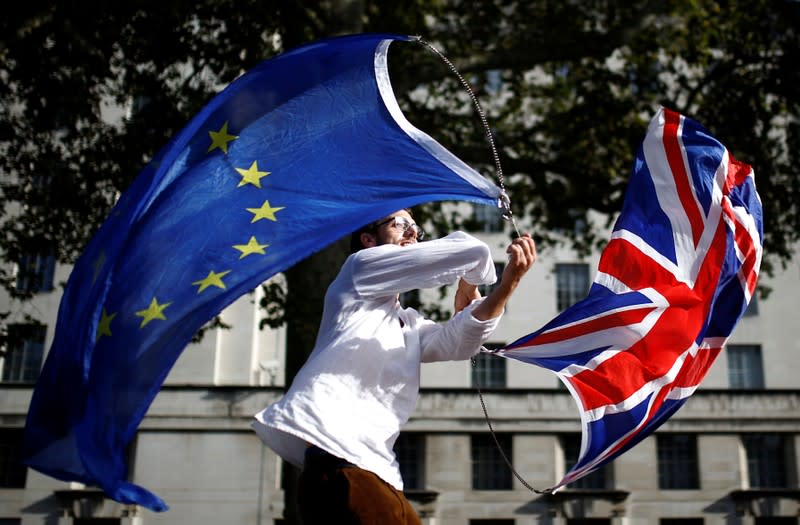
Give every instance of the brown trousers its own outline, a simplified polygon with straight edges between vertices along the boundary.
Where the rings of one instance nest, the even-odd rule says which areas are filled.
[[[326,453],[316,448],[311,448],[306,455],[305,465],[299,479],[298,498],[299,510],[303,525],[421,525],[418,516],[403,494],[371,472],[359,468],[341,459]]]

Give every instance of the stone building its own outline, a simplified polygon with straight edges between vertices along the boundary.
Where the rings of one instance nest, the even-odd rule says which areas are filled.
[[[792,330],[799,316],[800,266],[797,259],[762,282],[773,290],[766,300],[755,300],[700,388],[684,407],[656,433],[601,470],[555,494],[537,494],[524,486],[551,487],[577,458],[580,445],[580,418],[573,399],[550,372],[533,366],[493,357],[470,362],[423,364],[421,399],[397,445],[408,493],[426,525],[636,524],[687,525],[798,523],[800,457],[800,345]],[[24,262],[40,269],[39,279],[16,283],[37,292],[33,301],[22,304],[0,295],[0,310],[11,310],[10,330],[19,330],[24,342],[9,349],[0,362],[0,525],[25,524],[101,525],[122,524],[264,525],[283,523],[282,462],[256,438],[249,426],[252,415],[282,395],[285,351],[283,330],[259,329],[258,291],[241,298],[222,314],[231,330],[215,330],[185,350],[147,414],[130,449],[131,480],[155,492],[171,506],[164,514],[115,503],[94,488],[61,482],[21,467],[17,461],[25,416],[36,376],[53,336],[61,284],[70,270],[42,257]],[[513,299],[491,343],[504,344],[541,326],[587,291],[598,257],[580,259],[567,249],[541,250],[539,261]],[[487,229],[481,234],[490,245],[499,266],[504,260],[504,234]],[[499,448],[489,431],[474,384],[481,386]],[[26,313],[47,322],[43,329],[26,324]],[[499,451],[505,452],[522,481],[513,475]]]

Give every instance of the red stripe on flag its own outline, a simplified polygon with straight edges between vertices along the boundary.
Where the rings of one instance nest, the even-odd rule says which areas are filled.
[[[728,172],[725,183],[724,194],[728,195],[733,187],[739,186],[745,182],[751,171],[751,166],[734,159],[729,153]]]
[[[714,293],[726,250],[726,230],[721,219],[717,225],[714,239],[705,257],[693,289],[689,289],[685,284],[677,282],[671,274],[653,262],[631,244],[618,238],[609,243],[603,255],[610,254],[612,260],[626,260],[625,264],[621,266],[624,276],[616,276],[634,290],[652,286],[666,297],[671,305],[659,318],[648,334],[629,348],[600,363],[593,369],[587,369],[572,376],[569,380],[580,397],[584,410],[590,410],[607,405],[617,405],[627,399],[651,381],[664,376],[671,368],[682,352],[690,347],[704,325],[710,302],[708,295]],[[613,270],[609,268],[609,274],[614,275]]]
[[[639,323],[651,312],[656,308],[650,305],[644,305],[635,309],[615,312],[609,312],[608,314],[593,320],[582,322],[573,326],[569,326],[544,333],[535,338],[531,346],[550,344],[556,342],[560,342],[585,335],[602,330]]]
[[[746,282],[747,290],[749,294],[753,295],[757,282],[758,275],[755,269],[757,260],[756,241],[749,233],[744,225],[739,222],[731,207],[730,201],[725,197],[721,204],[723,212],[731,221],[733,231],[734,241],[741,255],[741,266],[740,271]]]
[[[697,247],[703,231],[703,219],[693,193],[690,178],[685,168],[681,145],[678,140],[678,135],[680,120],[680,114],[665,109],[665,123],[662,141],[680,200],[688,218],[692,231],[694,246]]]
[[[682,349],[687,349],[703,323],[692,312],[679,308],[668,308],[647,335],[629,348],[598,364],[593,370],[587,369],[571,377],[570,381],[580,396],[586,411],[608,405],[617,405],[630,397],[651,381],[664,376],[673,366]]]
[[[660,410],[669,391],[669,384],[654,393],[655,397],[648,408],[647,412],[634,428],[634,425],[629,432],[612,447],[598,456],[602,460],[612,456],[625,447],[633,439],[639,434],[641,428],[645,426]]]
[[[611,275],[633,290],[640,290],[644,288],[653,288],[663,293],[677,286],[685,286],[677,280],[673,274],[651,259],[629,241],[621,238],[615,238],[610,241],[602,253],[598,267],[599,271]]]
[[[735,242],[743,258],[741,271],[744,278],[750,295],[754,294],[758,276],[755,268],[757,261],[757,253],[756,246],[759,240],[753,238],[744,225],[737,221],[729,202],[726,198],[722,204],[723,210],[734,222],[734,236]],[[744,163],[740,162],[729,156],[728,173],[725,184],[724,192],[727,196],[733,187],[743,184],[749,176],[752,170],[750,166]]]
[[[680,371],[673,382],[673,387],[684,388],[692,388],[698,386],[707,373],[722,348],[705,348],[697,351],[695,356],[688,355]]]

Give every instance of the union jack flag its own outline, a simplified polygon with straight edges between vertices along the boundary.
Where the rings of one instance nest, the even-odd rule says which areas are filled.
[[[645,438],[677,411],[697,388],[733,330],[755,291],[762,254],[763,235],[762,210],[751,167],[734,159],[724,146],[694,121],[663,107],[654,117],[636,158],[620,217],[600,258],[598,273],[586,298],[564,311],[544,327],[496,352],[500,355],[538,365],[554,371],[571,392],[581,411],[582,441],[578,461],[551,490],[567,485],[609,462]]]

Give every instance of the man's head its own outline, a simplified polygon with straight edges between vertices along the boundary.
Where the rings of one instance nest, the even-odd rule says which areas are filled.
[[[404,246],[415,243],[423,238],[424,232],[415,223],[410,209],[403,209],[365,226],[353,233],[351,237],[351,253],[355,253],[361,249],[386,244],[393,244]]]

